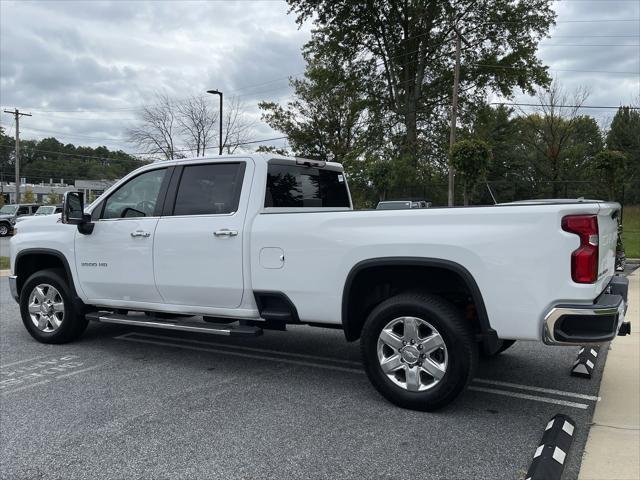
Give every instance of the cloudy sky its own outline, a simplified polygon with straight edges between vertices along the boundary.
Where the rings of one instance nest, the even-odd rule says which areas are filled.
[[[66,142],[136,151],[124,138],[126,128],[133,123],[140,105],[152,103],[154,92],[162,91],[177,99],[199,94],[210,88],[220,89],[228,96],[238,96],[256,122],[254,140],[280,136],[260,122],[256,104],[262,100],[285,101],[290,93],[286,77],[301,73],[305,67],[299,49],[310,38],[310,24],[299,28],[283,1],[127,2],[123,1],[99,2],[71,1],[16,2],[0,0],[0,103],[3,108],[18,108],[33,115],[21,121],[21,138],[39,138],[54,136]],[[585,85],[591,92],[587,105],[617,106],[640,99],[640,0],[562,0],[554,3],[558,18],[550,38],[542,42],[539,54],[554,75],[569,90]],[[605,125],[615,110],[585,110]],[[3,113],[0,122],[12,136],[14,132],[12,117]],[[516,100],[528,100],[520,94]]]

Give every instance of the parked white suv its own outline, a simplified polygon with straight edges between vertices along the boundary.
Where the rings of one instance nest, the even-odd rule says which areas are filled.
[[[38,342],[62,343],[78,338],[89,320],[227,335],[258,335],[265,329],[284,329],[290,324],[342,328],[348,341],[360,339],[365,370],[373,384],[386,398],[403,407],[426,410],[435,409],[453,400],[473,377],[478,354],[495,355],[517,340],[541,341],[553,346],[605,342],[630,330],[625,322],[627,279],[613,274],[619,204],[596,201],[565,201],[527,202],[486,207],[353,211],[347,181],[339,164],[256,154],[252,155],[167,161],[143,166],[114,185],[85,210],[81,193],[66,194],[61,223],[57,216],[38,217],[24,223],[11,241],[11,292],[19,304],[25,327]]]

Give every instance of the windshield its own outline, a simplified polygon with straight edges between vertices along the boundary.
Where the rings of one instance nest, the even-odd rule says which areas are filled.
[[[35,215],[49,215],[54,213],[55,211],[56,206],[42,206],[37,209]]]
[[[0,214],[13,215],[16,213],[18,206],[16,205],[6,205],[1,208],[0,209]]]

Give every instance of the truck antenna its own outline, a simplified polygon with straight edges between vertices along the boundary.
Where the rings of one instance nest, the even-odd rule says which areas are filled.
[[[494,204],[496,204],[498,203],[496,199],[488,182],[487,180],[486,185],[488,190],[494,202]]]

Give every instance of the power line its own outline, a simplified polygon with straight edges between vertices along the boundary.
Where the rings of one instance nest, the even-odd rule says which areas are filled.
[[[128,159],[120,158],[100,157],[100,156],[80,154],[47,150],[36,148],[31,148],[27,147],[29,152],[33,151],[42,153],[46,153],[54,155],[60,155],[99,160],[108,161],[128,161]],[[119,153],[123,153],[132,157],[136,154],[130,154],[121,150],[116,150],[111,152],[115,154]],[[11,146],[7,145],[0,145],[0,148],[11,148]]]
[[[613,109],[617,110],[621,108],[627,108],[631,110],[640,110],[640,107],[607,106],[591,105],[554,105],[550,104],[530,103],[522,103],[500,102],[492,102],[488,104],[491,105],[521,106],[540,107],[550,107],[565,108],[588,109]]]
[[[632,19],[589,19],[567,20],[559,20],[555,22],[556,24],[571,23],[606,23],[629,22],[639,22],[640,18],[634,18]],[[491,24],[517,24],[524,23],[521,21],[499,21],[495,22],[480,22],[480,24],[490,25]]]
[[[567,69],[559,69],[549,68],[550,71],[565,72],[590,73],[622,74],[628,75],[630,74],[635,75],[640,74],[640,72],[626,71],[615,71],[593,70]],[[471,64],[469,65],[491,68],[511,69],[518,70],[526,70],[525,68],[508,66],[493,64]]]
[[[29,127],[29,129],[37,132],[50,133],[56,134],[64,136],[71,137],[83,138],[102,141],[102,140],[117,141],[124,141],[125,139],[121,137],[106,138],[104,137],[98,137],[86,135],[70,133],[52,130],[42,129],[37,128]]]
[[[640,44],[544,44],[539,47],[640,47]]]
[[[128,161],[128,159],[120,158],[101,157],[97,156],[79,154],[46,150],[35,148],[29,148],[29,151],[34,151],[42,153],[48,153],[54,155],[72,156],[75,157],[101,160],[113,162],[114,161]],[[271,138],[254,140],[229,144],[222,146],[227,148],[268,142],[280,140],[289,138],[286,136],[280,136]],[[142,152],[137,152],[129,153],[119,150],[115,151],[111,153],[123,153],[132,157],[137,160],[136,155],[155,155],[154,153]],[[172,151],[175,153],[192,152],[192,149],[176,149]],[[12,148],[10,145],[0,145],[0,148]],[[217,146],[204,147],[206,149],[219,148]]]
[[[566,38],[584,38],[582,37],[591,38],[639,38],[640,34],[629,34],[631,35],[623,34],[608,35],[596,34],[590,34],[568,35],[560,35],[552,34],[551,38],[555,37]]]

